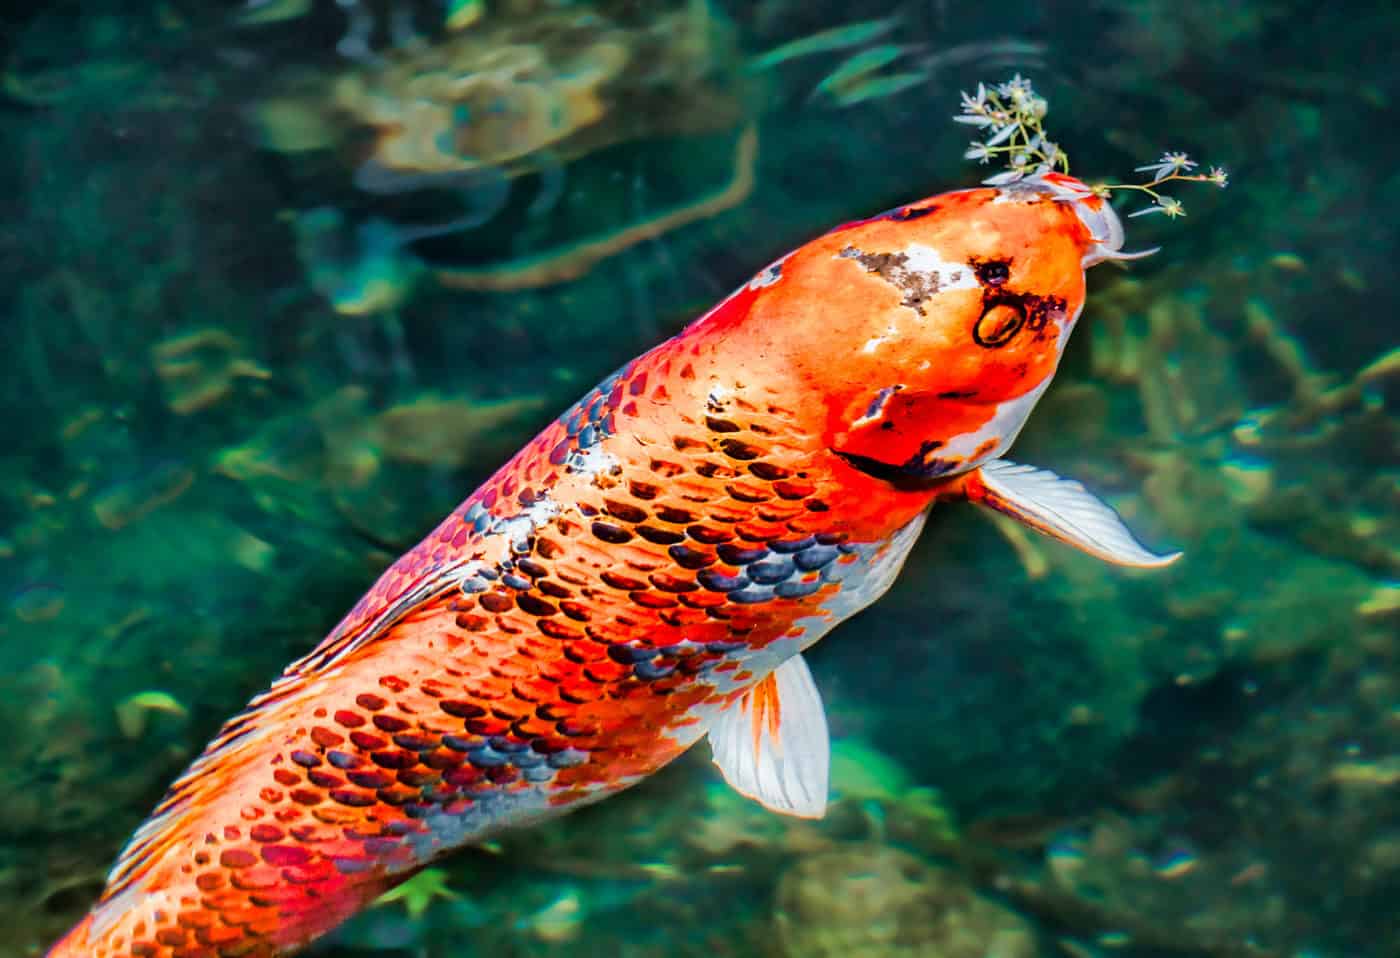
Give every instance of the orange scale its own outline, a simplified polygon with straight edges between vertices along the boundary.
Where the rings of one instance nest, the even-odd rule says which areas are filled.
[[[789,533],[784,521],[759,522],[747,521],[736,524],[734,528],[737,535],[742,539],[754,542],[766,542],[782,538]]]
[[[697,592],[695,593],[688,593],[678,597],[680,602],[685,605],[694,608],[704,610],[720,608],[729,602],[727,595],[719,592]]]
[[[726,484],[725,488],[730,497],[745,503],[757,503],[764,502],[772,498],[773,494],[766,485],[741,479],[737,479]]]
[[[557,658],[561,653],[557,642],[552,641],[536,636],[528,636],[520,646],[520,653],[527,656],[536,663]]]
[[[510,693],[510,683],[490,676],[473,676],[470,680],[464,681],[462,686],[461,697],[486,703],[496,703],[508,697]]]
[[[641,689],[645,694],[654,695],[663,695],[672,693],[686,683],[689,677],[679,672],[675,672],[668,676],[646,683]]]
[[[467,730],[473,734],[487,736],[505,734],[509,729],[511,723],[524,716],[504,709],[493,709],[493,716],[468,720],[466,724]]]
[[[638,714],[640,709],[651,707],[648,692],[649,683],[644,683],[637,681],[629,681],[615,684],[606,690],[606,697],[630,714]]]
[[[554,697],[557,684],[539,675],[516,681],[512,687],[512,694],[515,699],[532,705]]]
[[[324,726],[314,726],[311,730],[310,737],[317,746],[324,748],[334,748],[342,744],[345,740],[344,736]]]
[[[594,611],[592,604],[575,600],[561,600],[559,606],[562,613],[571,619],[581,622],[589,621]]]
[[[564,621],[557,619],[539,619],[536,626],[541,633],[553,639],[562,640],[578,637],[584,634],[580,627],[571,625]]]
[[[604,659],[590,664],[584,668],[584,676],[596,682],[606,683],[618,680],[630,674],[632,668],[609,659]]]
[[[566,681],[580,679],[587,664],[573,661],[568,659],[560,659],[543,665],[540,670],[540,675],[556,686]]]
[[[305,843],[314,844],[334,839],[339,834],[339,830],[332,826],[307,823],[295,827],[290,830],[291,836],[297,841]]]
[[[748,509],[722,504],[718,504],[711,507],[708,511],[708,518],[713,521],[730,525],[743,522],[749,518],[750,513]]]
[[[780,503],[767,503],[760,506],[755,510],[758,517],[770,523],[784,524],[801,515],[805,515],[807,511],[804,505],[800,504],[788,505]]]
[[[585,678],[578,678],[561,682],[557,688],[558,697],[566,702],[574,704],[582,704],[596,701],[604,695],[604,689],[600,683],[590,681]]]
[[[228,848],[221,852],[219,858],[219,863],[222,867],[234,870],[240,870],[249,868],[257,864],[259,860],[257,854],[247,849],[239,848]]]
[[[626,624],[616,620],[604,620],[586,626],[586,633],[589,638],[606,646],[628,641],[634,637],[634,630]]]
[[[533,621],[517,616],[497,615],[496,620],[496,626],[499,631],[507,635],[522,635],[527,633],[527,622]]]
[[[322,805],[311,811],[312,816],[322,823],[334,825],[348,824],[359,820],[360,816],[356,810],[336,805]]]
[[[563,650],[563,654],[570,663],[586,663],[598,661],[607,658],[608,648],[606,644],[587,638],[581,638],[567,642]],[[564,663],[554,663],[558,666],[563,666]]]
[[[260,866],[255,868],[251,868],[233,873],[230,879],[231,886],[244,891],[259,891],[276,886],[280,880],[280,870],[274,867]]]
[[[809,480],[798,478],[789,478],[775,481],[772,485],[774,491],[782,500],[803,500],[815,494],[817,490],[817,484]]]
[[[193,930],[209,926],[217,920],[216,914],[206,910],[181,911],[177,916],[176,923],[184,928]]]
[[[703,629],[710,620],[706,613],[699,609],[682,606],[661,614],[660,618],[668,627],[665,634],[657,637],[658,645],[673,645],[692,639],[695,629]]]
[[[816,513],[809,513],[805,513],[786,521],[786,528],[798,537],[831,531],[833,522],[829,515]]]
[[[258,919],[267,917],[268,909],[252,905],[241,908],[230,909],[222,913],[220,917],[226,925],[244,927]]]
[[[669,609],[677,606],[677,599],[662,592],[647,590],[631,592],[629,598],[640,607],[651,609]]]
[[[217,951],[210,947],[206,947],[197,945],[193,945],[186,947],[173,949],[171,953],[171,958],[217,958]]]
[[[216,946],[235,943],[245,938],[245,933],[243,929],[236,927],[222,926],[212,926],[196,932],[196,939],[202,944],[209,946]]]
[[[305,865],[285,867],[281,869],[282,878],[287,882],[296,885],[319,884],[337,879],[340,875],[331,862],[322,860],[309,863]]]
[[[203,895],[198,902],[205,908],[217,912],[221,912],[227,909],[239,907],[247,898],[244,892],[237,890],[225,890]]]
[[[282,927],[283,923],[280,915],[275,914],[269,917],[258,919],[247,924],[246,929],[250,934],[261,937],[270,937],[279,931]],[[276,953],[269,950],[266,954],[270,957]]]

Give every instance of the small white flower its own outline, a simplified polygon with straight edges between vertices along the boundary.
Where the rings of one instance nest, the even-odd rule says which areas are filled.
[[[1015,103],[1019,104],[1035,94],[1030,81],[1022,78],[1018,72],[1011,80],[997,86],[997,91],[1001,96],[1009,98]]]
[[[1157,213],[1164,214],[1170,218],[1175,218],[1186,215],[1182,204],[1176,199],[1164,196],[1158,198],[1155,205],[1128,214],[1130,218]]]
[[[994,133],[986,142],[987,147],[993,147],[1002,144],[1011,138],[1020,128],[1019,124],[1013,122],[999,128]]]
[[[975,96],[971,95],[966,92],[960,92],[963,113],[975,115],[984,113],[987,94],[984,84],[979,83]]]
[[[1178,172],[1195,168],[1197,164],[1189,159],[1188,155],[1182,152],[1165,152],[1156,163],[1136,167],[1134,172],[1148,172],[1153,181],[1159,181]]]
[[[991,152],[985,144],[980,142],[972,142],[964,154],[965,159],[977,161],[985,164],[989,162],[991,156]]]
[[[990,186],[1000,186],[1015,182],[1023,178],[1025,174],[1023,170],[1009,170],[987,178],[982,181],[983,184]]]
[[[1228,184],[1229,179],[1227,171],[1223,168],[1218,166],[1214,166],[1209,169],[1208,180],[1221,188],[1225,188]]]
[[[953,117],[954,122],[966,124],[981,127],[985,127],[992,126],[995,122],[991,117],[984,115],[960,115]]]

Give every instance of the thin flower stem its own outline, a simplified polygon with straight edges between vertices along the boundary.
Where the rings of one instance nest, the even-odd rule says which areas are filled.
[[[985,179],[986,184],[999,186],[1057,171],[1068,174],[1070,167],[1067,154],[1048,138],[1042,122],[1048,111],[1048,103],[1034,91],[1031,82],[1018,74],[1009,81],[988,87],[980,83],[974,93],[961,93],[962,112],[954,121],[977,128],[986,134],[984,139],[971,142],[964,156],[986,165],[995,156],[1005,162],[1006,170]],[[1163,213],[1170,218],[1186,215],[1181,202],[1159,192],[1157,187],[1169,182],[1207,182],[1223,188],[1228,184],[1228,175],[1222,167],[1211,167],[1208,173],[1191,173],[1199,165],[1184,152],[1165,152],[1154,162],[1137,167],[1136,171],[1149,175],[1146,183],[1102,183],[1089,188],[1096,195],[1107,198],[1116,190],[1131,190],[1146,194],[1156,204],[1131,214]]]

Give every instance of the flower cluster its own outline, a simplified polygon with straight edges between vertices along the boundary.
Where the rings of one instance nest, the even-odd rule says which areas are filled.
[[[962,113],[954,118],[956,122],[979,128],[987,134],[984,139],[972,142],[964,155],[968,159],[987,164],[996,156],[1003,159],[1008,169],[982,180],[987,185],[1005,185],[1033,175],[1055,172],[1069,173],[1068,156],[1046,134],[1042,123],[1048,111],[1047,101],[1036,93],[1030,81],[1017,74],[1009,81],[988,87],[980,82],[974,94],[961,93]],[[1184,153],[1167,151],[1157,161],[1135,168],[1135,172],[1147,173],[1149,180],[1144,183],[1102,183],[1091,186],[1095,194],[1106,197],[1116,190],[1132,190],[1144,193],[1153,200],[1153,204],[1128,215],[1135,216],[1158,213],[1174,218],[1186,215],[1181,201],[1160,193],[1156,188],[1171,181],[1208,182],[1223,188],[1228,184],[1228,175],[1222,167],[1211,167],[1207,173],[1191,172],[1199,166]]]
[[[989,134],[984,140],[971,143],[964,157],[986,164],[995,156],[1005,157],[1008,169],[985,180],[988,185],[999,185],[1016,181],[1028,174],[1050,172],[1056,169],[1068,173],[1068,158],[1061,149],[1044,134],[1042,122],[1048,110],[1048,103],[1036,94],[1030,82],[1017,74],[1008,82],[994,85],[991,89],[980,83],[975,94],[962,93],[962,112],[954,121],[984,129]]]

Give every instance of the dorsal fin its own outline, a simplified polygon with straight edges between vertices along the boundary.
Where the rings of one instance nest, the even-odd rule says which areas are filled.
[[[463,578],[471,574],[470,567],[475,560],[467,560],[440,567],[419,581],[411,583],[386,603],[360,602],[311,652],[287,666],[282,677],[263,695],[270,695],[276,690],[277,684],[292,675],[303,676],[326,672],[381,636],[406,616],[439,596],[452,593],[460,588]],[[365,599],[372,599],[378,586]]]

